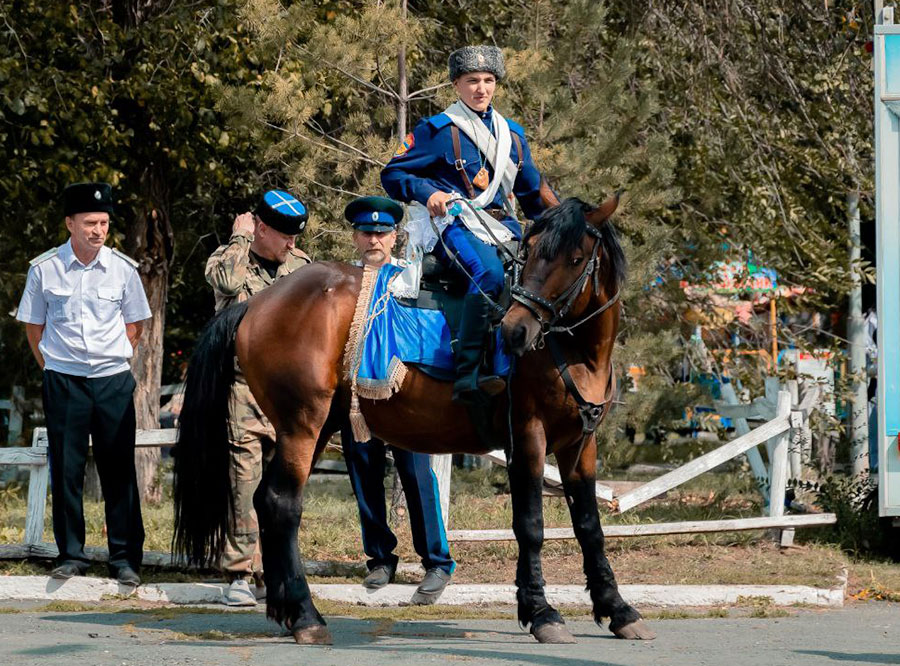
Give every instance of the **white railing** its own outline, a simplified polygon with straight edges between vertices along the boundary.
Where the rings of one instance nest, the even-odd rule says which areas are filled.
[[[758,400],[749,405],[739,405],[731,384],[724,384],[723,401],[718,404],[720,414],[736,419],[737,438],[663,475],[614,498],[601,496],[601,489],[610,490],[598,483],[598,497],[611,500],[609,506],[613,513],[624,513],[742,454],[747,454],[750,464],[768,502],[768,517],[629,525],[609,525],[604,527],[604,535],[612,537],[639,536],[741,530],[778,529],[783,546],[792,543],[794,528],[835,524],[836,516],[830,513],[807,514],[784,516],[785,498],[789,469],[795,461],[798,469],[800,456],[788,451],[792,432],[808,429],[808,416],[819,394],[816,386],[809,390],[801,403],[793,409],[791,391],[778,391],[777,380],[767,382],[767,398]],[[512,530],[499,529],[495,530],[448,530],[449,541],[515,540]],[[571,528],[545,529],[545,539],[568,539],[575,537]],[[768,417],[768,421],[753,430],[748,429],[747,418]],[[767,469],[757,448],[765,443],[770,463]],[[505,462],[502,452],[494,452],[488,456],[498,462]]]
[[[835,514],[825,513],[784,516],[785,495],[789,469],[795,467],[793,454],[789,453],[790,433],[808,429],[808,416],[818,396],[817,388],[810,389],[801,404],[791,409],[791,392],[773,390],[778,385],[770,383],[767,391],[769,398],[755,401],[749,405],[735,405],[737,399],[729,383],[724,385],[723,402],[717,404],[721,414],[736,419],[737,438],[666,474],[615,497],[612,488],[600,482],[596,484],[596,496],[607,502],[613,512],[624,513],[742,454],[747,454],[755,475],[768,502],[768,517],[628,525],[609,525],[604,527],[605,536],[617,537],[767,529],[780,529],[782,544],[791,543],[794,528],[826,525],[836,523]],[[31,447],[0,448],[0,465],[22,465],[31,467],[24,542],[13,550],[19,554],[23,547],[34,555],[46,555],[53,546],[41,543],[49,475],[46,428],[35,428]],[[448,530],[447,535],[449,541],[515,540],[512,530],[492,529],[488,530]],[[177,428],[136,431],[136,447],[158,447],[175,445]],[[443,515],[448,518],[450,469],[448,456],[436,456]],[[545,486],[558,491],[562,485],[559,469],[547,463],[544,472]],[[550,528],[545,530],[545,539],[570,539],[575,537],[571,528]],[[496,464],[506,465],[504,452],[497,449],[484,456]],[[762,425],[750,431],[747,418],[771,417]],[[767,445],[770,463],[767,469],[756,447]],[[323,461],[316,468],[324,470]]]

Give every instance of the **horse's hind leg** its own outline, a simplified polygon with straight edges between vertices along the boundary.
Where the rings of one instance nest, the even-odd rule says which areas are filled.
[[[514,450],[513,458],[508,470],[513,508],[513,528],[519,547],[516,578],[518,609],[518,618],[521,625],[529,627],[532,634],[540,643],[574,643],[575,639],[565,627],[562,617],[548,602],[545,597],[540,556],[543,540],[543,522],[542,501],[544,445],[542,440],[539,444],[524,443]]]
[[[267,592],[267,615],[290,629],[297,643],[332,644],[331,635],[325,627],[326,623],[313,604],[298,546],[298,535],[302,512],[303,489],[312,469],[315,458],[328,436],[305,428],[299,432],[289,433],[279,432],[274,459],[267,467],[254,499],[259,521],[261,542]]]
[[[600,625],[603,617],[610,617],[609,629],[619,638],[652,640],[656,635],[642,619],[640,613],[624,601],[619,592],[612,569],[605,553],[605,540],[602,530],[597,504],[595,487],[597,446],[594,437],[589,436],[578,459],[576,447],[556,453],[570,510],[574,531],[583,553],[585,575],[593,606],[594,620]]]

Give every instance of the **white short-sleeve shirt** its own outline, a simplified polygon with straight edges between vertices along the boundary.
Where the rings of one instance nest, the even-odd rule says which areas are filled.
[[[93,261],[86,266],[77,259],[69,242],[33,260],[16,316],[20,322],[45,325],[39,348],[45,360],[45,369],[82,377],[103,377],[128,370],[133,351],[126,334],[125,324],[149,319],[152,314],[134,261],[123,254],[104,246]]]

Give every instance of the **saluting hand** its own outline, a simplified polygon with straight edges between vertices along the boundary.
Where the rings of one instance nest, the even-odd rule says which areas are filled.
[[[254,215],[250,211],[237,216],[234,221],[232,232],[233,234],[240,233],[251,235],[254,233],[255,229]]]
[[[432,217],[439,217],[447,214],[447,202],[454,196],[449,192],[435,191],[429,198],[426,204],[427,210]]]

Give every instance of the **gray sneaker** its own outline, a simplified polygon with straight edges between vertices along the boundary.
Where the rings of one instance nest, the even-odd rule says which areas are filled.
[[[251,590],[248,581],[241,579],[236,579],[230,585],[225,595],[225,604],[229,606],[240,607],[250,607],[258,605],[254,594]]]

